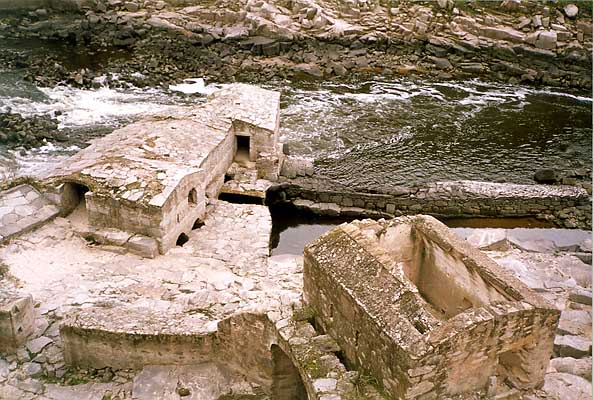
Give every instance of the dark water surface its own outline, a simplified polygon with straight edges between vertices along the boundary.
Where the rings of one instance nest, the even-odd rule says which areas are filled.
[[[351,85],[313,84],[309,87],[287,88],[283,101],[282,130],[294,152],[314,156],[319,173],[345,184],[362,187],[404,185],[415,183],[465,179],[521,183],[531,183],[534,172],[541,168],[555,168],[563,170],[590,166],[592,152],[591,97],[548,90],[478,82],[440,82],[402,80],[388,82],[372,81]]]
[[[484,228],[505,229],[516,239],[522,242],[537,241],[553,242],[555,246],[564,247],[577,245],[586,239],[591,239],[591,232],[577,229],[560,229],[552,228],[544,222],[529,218],[504,218],[500,219],[486,218],[459,218],[442,220],[451,230],[461,237],[466,238]],[[352,220],[322,217],[305,214],[284,208],[271,208],[273,224],[271,243],[271,255],[287,254],[302,255],[304,247],[309,243],[315,240],[320,236],[344,222],[348,222]]]

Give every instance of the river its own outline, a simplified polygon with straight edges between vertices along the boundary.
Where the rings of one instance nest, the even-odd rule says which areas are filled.
[[[592,154],[591,95],[551,89],[489,83],[478,81],[435,81],[406,78],[387,80],[380,79],[351,83],[274,81],[266,86],[282,92],[281,134],[292,154],[314,158],[317,173],[352,187],[385,187],[437,181],[465,179],[520,183],[533,183],[533,173],[539,168],[553,168],[565,171],[577,168],[590,168]],[[187,106],[205,100],[202,93],[189,94],[167,88],[145,87],[111,88],[107,82],[117,80],[117,76],[99,77],[95,89],[85,90],[64,86],[45,88],[24,82],[19,71],[0,69],[0,112],[13,112],[25,115],[44,114],[57,115],[60,128],[74,133],[71,143],[49,143],[37,149],[16,151],[0,148],[3,175],[36,175],[83,147],[85,141],[145,116]]]

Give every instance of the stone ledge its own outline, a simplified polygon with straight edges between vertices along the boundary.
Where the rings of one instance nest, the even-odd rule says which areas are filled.
[[[3,242],[11,238],[34,229],[38,227],[59,215],[59,209],[51,203],[33,187],[27,184],[23,184],[0,193],[0,242]]]

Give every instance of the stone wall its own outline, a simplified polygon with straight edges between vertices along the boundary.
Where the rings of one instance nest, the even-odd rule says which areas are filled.
[[[259,385],[264,393],[270,394],[276,390],[283,394],[282,400],[320,400],[339,396],[344,400],[357,399],[360,394],[371,392],[376,393],[376,399],[381,399],[380,395],[365,383],[357,383],[358,373],[347,370],[334,353],[340,350],[329,336],[318,333],[308,321],[293,316],[282,318],[280,313],[259,314],[247,313],[234,315],[219,322],[217,327],[208,332],[197,330],[195,324],[183,326],[171,322],[176,320],[175,315],[160,315],[149,312],[122,314],[119,309],[94,308],[80,309],[68,315],[60,327],[60,334],[63,341],[66,363],[71,366],[99,369],[107,366],[115,368],[141,368],[147,365],[188,365],[211,361],[222,363],[234,372],[246,377],[248,381]]]
[[[498,265],[449,231],[444,225],[430,217],[418,216],[386,221],[366,221],[344,224],[325,235],[305,248],[304,279],[305,301],[312,307],[316,320],[338,343],[347,361],[361,371],[373,377],[391,398],[436,398],[488,391],[493,379],[508,382],[518,390],[541,386],[553,348],[553,343],[559,312]]]
[[[185,176],[179,183],[163,207],[160,221],[156,220],[162,233],[158,236],[148,235],[159,239],[159,252],[164,253],[175,246],[178,236],[182,233],[188,234],[191,230],[196,220],[205,218],[206,203],[205,194],[203,188],[204,173],[200,172]]]
[[[533,217],[544,220],[561,227],[591,230],[591,201],[585,189],[567,186],[533,185],[522,185],[467,181],[433,183],[424,186],[395,188],[378,193],[356,192],[344,187],[338,187],[330,182],[308,178],[297,178],[270,189],[269,203],[287,201],[299,208],[311,211],[319,215],[338,216],[359,216],[371,213],[388,216],[395,216],[421,213],[447,217]]]

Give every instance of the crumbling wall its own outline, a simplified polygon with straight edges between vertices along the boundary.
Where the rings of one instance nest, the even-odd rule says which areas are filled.
[[[33,300],[31,296],[19,296],[15,294],[7,293],[0,293],[0,353],[6,353],[15,351],[19,346],[23,345],[35,329],[34,320]]]
[[[336,341],[342,349],[346,360],[353,366],[376,379],[391,398],[435,398],[484,390],[495,376],[521,389],[536,387],[541,384],[552,352],[554,333],[559,317],[559,312],[488,258],[448,231],[447,227],[431,217],[417,216],[388,221],[365,221],[341,225],[305,248],[304,269],[305,300],[314,310],[316,320]]]

